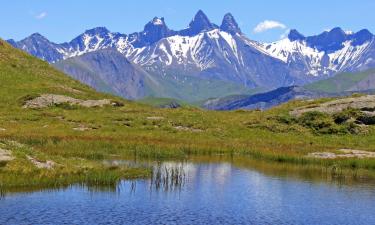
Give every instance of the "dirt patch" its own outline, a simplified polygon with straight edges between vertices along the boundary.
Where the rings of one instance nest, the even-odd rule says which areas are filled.
[[[145,119],[150,120],[154,120],[158,121],[159,120],[163,120],[164,118],[165,117],[160,117],[154,116],[156,117],[148,117]]]
[[[339,152],[338,153],[328,152],[317,152],[308,154],[308,157],[323,159],[327,159],[346,158],[375,158],[375,152],[365,151],[361,150],[347,149],[341,149],[337,151]]]
[[[203,130],[194,128],[187,127],[181,126],[176,126],[173,128],[179,131],[183,131],[198,132],[203,132]]]
[[[7,130],[4,128],[0,128],[0,132],[5,131]]]
[[[43,162],[36,159],[30,156],[27,156],[27,159],[38,168],[41,169],[53,169],[53,168],[56,164],[55,162],[47,160],[48,161]]]
[[[316,106],[310,107],[309,106],[298,108],[290,112],[291,115],[296,116],[300,116],[305,113],[307,112],[311,112],[316,111],[324,113],[333,114],[338,113],[348,108],[359,109],[366,114],[371,115],[375,115],[375,113],[368,109],[375,109],[375,95],[368,95],[366,96],[356,97],[340,99],[327,102]]]
[[[3,149],[0,148],[0,162],[6,162],[11,161],[15,158],[12,155],[11,151],[10,151]]]
[[[33,99],[29,100],[24,104],[23,108],[29,108],[33,109],[50,107],[52,106],[67,103],[65,104],[76,105],[90,108],[93,107],[102,107],[106,105],[112,105],[112,104],[111,100],[106,99],[98,100],[86,100],[76,99],[68,96],[60,95],[49,94],[45,94],[40,96]]]
[[[92,128],[87,127],[83,125],[81,125],[78,127],[73,128],[73,130],[80,131],[85,131],[92,130]]]

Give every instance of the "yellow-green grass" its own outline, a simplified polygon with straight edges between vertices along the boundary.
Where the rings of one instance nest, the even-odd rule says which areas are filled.
[[[358,169],[375,170],[375,159],[320,160],[306,157],[309,152],[330,151],[346,148],[375,151],[375,132],[373,127],[368,127],[367,132],[355,134],[347,133],[325,134],[317,132],[296,121],[283,121],[289,119],[288,112],[299,106],[316,104],[327,99],[312,102],[294,101],[268,111],[243,111],[221,112],[207,111],[190,107],[184,107],[177,109],[161,109],[124,100],[110,95],[99,93],[53,69],[50,65],[11,47],[4,42],[0,42],[0,139],[4,149],[11,150],[16,157],[16,159],[0,167],[0,187],[52,186],[65,185],[73,183],[113,183],[124,178],[144,177],[150,175],[149,169],[104,166],[103,160],[117,158],[142,158],[157,159],[186,158],[192,155],[214,155],[218,154],[241,155],[259,160],[296,164],[309,164],[325,167],[329,166]],[[120,107],[108,106],[101,108],[69,107],[57,106],[41,109],[26,109],[22,107],[25,100],[42,94],[60,94],[82,99],[111,99],[125,103]],[[58,164],[53,170],[37,169],[25,156],[30,155],[40,160],[52,160]],[[73,130],[78,127],[84,127],[89,129],[84,131]],[[22,143],[15,146],[9,143]]]

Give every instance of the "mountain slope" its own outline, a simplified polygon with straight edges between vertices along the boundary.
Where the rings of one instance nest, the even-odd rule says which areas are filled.
[[[348,91],[362,91],[371,90],[375,89],[375,70],[372,69],[367,71],[355,73],[344,73],[338,74],[331,78],[313,83],[305,86],[306,89],[313,91],[318,91],[330,93],[338,93]]]
[[[324,97],[330,96],[327,94],[310,91],[302,87],[294,86],[290,87],[282,87],[268,92],[251,95],[237,96],[230,96],[223,98],[214,99],[208,100],[202,104],[202,108],[203,107],[210,110],[224,110],[247,109],[267,109],[276,106],[294,99],[308,99]]]
[[[194,76],[179,74],[178,77],[172,74],[162,76],[152,75],[139,66],[132,63],[122,54],[115,49],[104,49],[82,55],[57,62],[54,66],[68,74],[74,78],[100,91],[111,93],[129,99],[141,99],[147,97],[176,98],[188,101],[197,101],[214,97],[221,97],[228,93],[231,94],[243,94],[251,92],[247,88],[238,84],[231,82],[225,82],[214,79],[204,79]]]
[[[46,38],[40,34],[36,33],[18,42],[16,42],[12,40],[7,41],[14,46],[12,47],[15,47],[21,49],[26,52],[27,52],[32,55],[36,56],[41,59],[50,62],[54,62],[63,59],[63,54],[64,50],[62,46],[58,44],[51,42]]]
[[[249,95],[233,96],[229,96],[222,98],[211,99],[203,102],[202,107],[212,110],[224,110],[247,109],[267,109],[295,99],[313,99],[325,97],[334,97],[349,96],[355,93],[373,94],[375,91],[375,70],[373,69],[368,71],[353,73],[341,73],[325,80],[318,81],[301,87],[297,86],[285,87],[280,88],[267,92]]]
[[[120,53],[116,50],[110,49],[102,50],[85,54],[81,56],[67,59],[63,61],[57,62],[54,66],[59,69],[70,75],[76,79],[100,91],[107,92],[130,99],[141,98],[152,94],[151,86],[158,86],[159,84],[151,78],[149,74],[130,62]]]
[[[94,90],[69,77],[55,69],[50,65],[20,50],[14,48],[4,41],[0,40],[0,75],[1,79],[0,86],[0,105],[5,105],[8,107],[0,107],[4,110],[12,109],[15,112],[19,111],[19,106],[17,102],[34,96],[51,93],[54,94],[66,95],[78,98],[88,98],[95,99],[109,97]]]

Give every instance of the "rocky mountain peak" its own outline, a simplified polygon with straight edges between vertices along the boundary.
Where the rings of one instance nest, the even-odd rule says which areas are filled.
[[[221,24],[220,29],[229,33],[233,34],[242,33],[240,28],[239,28],[238,24],[235,19],[231,13],[227,13],[224,17],[222,22],[222,26]]]
[[[305,38],[305,36],[303,35],[295,29],[291,29],[288,35],[288,39],[291,41],[295,41],[304,40]]]
[[[206,15],[202,10],[199,10],[192,21],[190,22],[189,27],[188,29],[183,31],[182,33],[185,33],[190,36],[193,36],[200,33],[204,31],[207,31],[218,28],[218,26],[210,22],[210,21]]]
[[[353,40],[353,45],[361,45],[367,42],[372,40],[374,37],[374,36],[370,31],[366,29],[363,29],[359,31],[358,32],[351,35],[351,39]]]
[[[150,22],[145,25],[143,32],[136,34],[137,38],[137,42],[134,44],[142,46],[149,44],[152,44],[162,39],[170,36],[174,34],[175,32],[169,29],[165,22],[164,18],[154,17]]]

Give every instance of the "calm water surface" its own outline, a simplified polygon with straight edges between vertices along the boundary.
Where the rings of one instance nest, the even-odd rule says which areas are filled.
[[[201,163],[164,163],[160,165],[158,174],[151,180],[123,181],[116,188],[91,188],[79,186],[74,186],[59,190],[47,190],[28,193],[7,194],[0,201],[0,224],[341,224],[375,224],[375,185],[368,184],[350,185],[312,179],[297,179],[291,175],[275,176],[260,170],[248,168],[241,168],[225,162],[207,163],[202,162]]]

